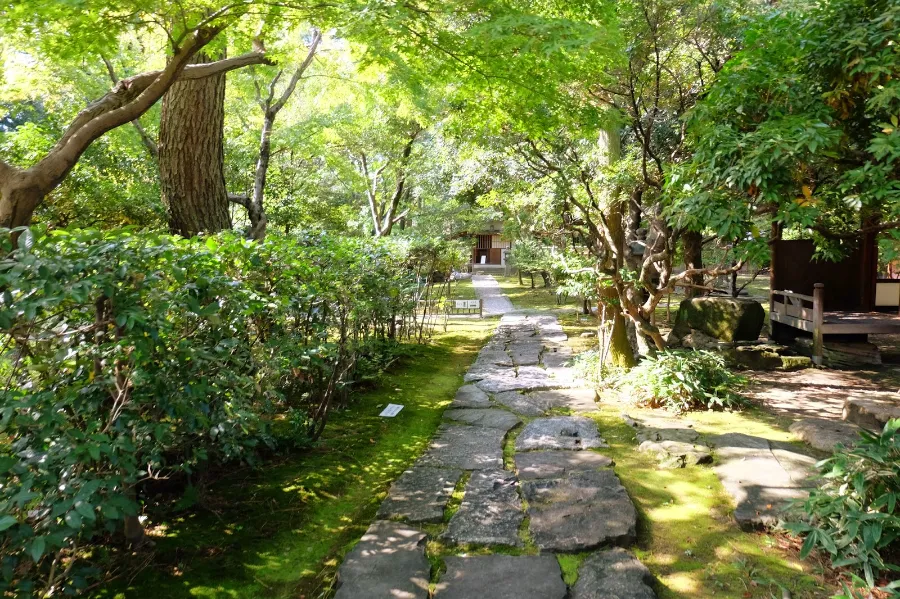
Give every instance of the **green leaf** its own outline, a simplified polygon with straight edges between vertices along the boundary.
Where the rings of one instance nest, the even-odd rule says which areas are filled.
[[[66,513],[64,518],[66,525],[75,530],[80,530],[82,523],[82,516],[78,512],[74,511],[70,511]]]
[[[0,532],[8,529],[12,526],[18,523],[17,519],[12,516],[8,515],[0,517]]]
[[[46,547],[46,542],[44,537],[37,537],[33,539],[30,545],[29,553],[32,558],[33,562],[38,562],[43,555]]]

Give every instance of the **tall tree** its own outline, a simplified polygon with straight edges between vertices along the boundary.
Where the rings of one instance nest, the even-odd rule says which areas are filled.
[[[160,128],[159,147],[160,182],[163,201],[168,210],[170,231],[188,237],[204,232],[217,232],[231,227],[224,173],[224,120],[225,74],[221,73],[199,80],[175,82],[163,99]],[[211,62],[208,54],[198,54],[196,62],[202,63]]]

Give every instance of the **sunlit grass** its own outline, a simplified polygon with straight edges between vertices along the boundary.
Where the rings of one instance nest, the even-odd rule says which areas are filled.
[[[379,389],[354,394],[348,408],[332,415],[321,441],[307,451],[283,457],[258,469],[242,468],[217,481],[202,493],[199,505],[181,517],[158,513],[152,517],[169,522],[166,531],[156,538],[155,554],[149,565],[132,580],[121,579],[94,594],[101,597],[318,598],[329,594],[340,558],[365,531],[392,481],[421,454],[439,423],[442,412],[462,383],[462,375],[496,325],[496,320],[452,320],[447,332],[437,335],[431,344],[416,348],[415,355],[391,372]],[[399,403],[406,406],[395,419],[380,418],[378,414],[386,403]]]

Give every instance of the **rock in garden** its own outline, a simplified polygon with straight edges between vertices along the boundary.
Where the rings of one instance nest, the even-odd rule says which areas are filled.
[[[470,470],[502,468],[502,444],[506,433],[501,429],[442,424],[426,453],[418,460],[417,465],[454,469]]]
[[[646,440],[639,445],[639,451],[655,455],[663,468],[681,468],[694,465],[712,463],[712,456],[707,445],[668,440],[656,441]]]
[[[555,551],[580,551],[589,550],[605,544],[626,545],[634,542],[636,525],[636,512],[633,504],[613,471],[609,469],[574,472],[563,478],[529,480],[522,483],[523,496],[528,503],[529,527],[533,540],[542,550]]]
[[[519,478],[523,480],[554,478],[561,478],[573,472],[595,470],[609,466],[613,463],[611,459],[593,451],[579,451],[556,450],[552,451],[533,451],[515,454],[515,463]]]
[[[416,466],[404,472],[392,485],[387,497],[382,504],[378,512],[378,519],[394,519],[401,518],[413,523],[434,523],[442,521],[445,509],[462,474],[462,470],[451,470]]]
[[[577,416],[559,416],[561,417],[540,418],[528,423],[516,440],[515,446],[517,451],[522,451],[546,449],[562,449],[575,450],[604,447],[609,447],[599,435],[596,423],[589,418]]]
[[[494,408],[488,409],[452,409],[444,412],[443,417],[450,420],[466,423],[475,426],[500,429],[506,432],[521,422],[517,416],[508,411]]]
[[[886,393],[879,398],[848,398],[845,402],[843,408],[843,419],[854,423],[864,428],[877,432],[881,432],[888,421],[894,418],[900,418],[900,401],[895,397],[888,397]]]
[[[459,509],[451,519],[444,537],[453,542],[461,544],[475,544],[517,546],[523,545],[518,533],[524,515],[517,489],[517,479],[513,473],[503,470],[488,470],[474,473],[466,486],[464,497]]]
[[[740,341],[754,341],[758,338],[765,320],[765,313],[761,304],[757,301],[745,298],[713,297],[699,297],[681,300],[670,337],[681,339],[694,329],[718,340],[727,342]]]
[[[567,591],[558,562],[554,556],[548,555],[533,556],[483,555],[484,556],[447,557],[445,561],[447,568],[436,588],[435,599],[565,599]]]
[[[489,396],[483,391],[473,384],[468,384],[459,388],[455,396],[453,401],[450,405],[451,408],[489,408],[493,405],[490,400]]]
[[[582,563],[578,571],[578,580],[573,589],[572,599],[657,599],[653,588],[654,579],[648,569],[629,552],[619,547],[590,555]]]
[[[840,444],[846,447],[852,447],[859,439],[860,427],[853,423],[819,418],[806,418],[793,423],[789,429],[792,433],[816,449],[828,452],[834,451],[836,445]]]
[[[360,541],[345,558],[337,573],[338,589],[334,599],[358,599],[362,597],[393,599],[427,599],[429,595],[430,567],[424,551],[425,533],[403,524],[385,521],[375,521]]]
[[[538,365],[541,354],[544,348],[540,342],[532,342],[524,343],[520,342],[511,344],[509,352],[514,363],[518,366]]]
[[[488,393],[500,393],[506,391],[517,390],[551,388],[561,386],[552,381],[544,369],[533,366],[523,366],[515,370],[509,369],[488,374],[476,383],[479,388]]]

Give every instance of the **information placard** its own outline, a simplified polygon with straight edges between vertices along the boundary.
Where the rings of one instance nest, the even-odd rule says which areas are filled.
[[[388,404],[387,406],[380,414],[381,417],[394,417],[402,410],[404,406],[399,404]]]

